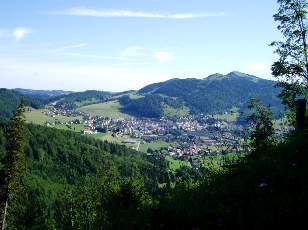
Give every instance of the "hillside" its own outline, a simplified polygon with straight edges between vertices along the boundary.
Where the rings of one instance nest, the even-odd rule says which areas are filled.
[[[79,107],[88,105],[93,104],[100,103],[105,101],[112,96],[112,93],[108,92],[92,90],[86,90],[88,91],[72,93],[67,95],[63,95],[56,97],[51,100],[56,107],[60,108],[71,109],[75,109]]]
[[[114,215],[120,215],[125,208],[118,210],[119,206],[113,206],[110,202],[121,205],[120,197],[125,195],[126,190],[121,189],[128,181],[141,182],[142,186],[138,189],[146,195],[145,199],[149,199],[145,191],[153,191],[158,188],[158,183],[168,182],[167,165],[165,161],[161,161],[129,149],[124,146],[98,141],[92,138],[88,138],[72,132],[32,125],[27,125],[25,132],[26,136],[25,153],[27,160],[27,169],[23,179],[24,191],[20,193],[13,209],[9,209],[13,214],[8,220],[9,229],[97,229],[93,227],[115,224],[117,219]],[[0,175],[3,175],[3,163],[5,163],[5,152],[7,123],[0,122]],[[90,221],[91,217],[79,216],[87,213],[96,217],[94,223]],[[78,227],[69,228],[72,222]],[[73,204],[74,214],[69,212]],[[136,211],[138,215],[143,215],[141,210]],[[102,205],[105,210],[102,214]],[[89,223],[91,227],[87,228]],[[111,227],[107,229],[115,229]]]
[[[229,110],[233,107],[237,107],[243,110],[246,106],[250,98],[257,97],[265,104],[270,104],[275,111],[282,111],[281,103],[277,96],[281,90],[274,87],[275,82],[263,79],[250,75],[237,72],[232,72],[226,75],[215,74],[203,79],[196,79],[192,78],[186,79],[172,79],[167,81],[148,85],[137,92],[145,97],[135,100],[122,99],[120,102],[124,106],[123,111],[136,115],[145,116],[158,117],[164,115],[164,108],[167,106],[175,108],[184,107],[188,107],[192,114],[203,113],[222,113]]]
[[[20,103],[22,102],[27,106],[33,107],[34,108],[38,108],[44,105],[44,100],[30,96],[23,95],[13,90],[5,89],[0,89],[0,117],[10,118],[15,112]]]

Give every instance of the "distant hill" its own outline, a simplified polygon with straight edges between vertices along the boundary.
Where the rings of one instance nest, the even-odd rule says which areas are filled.
[[[27,106],[33,107],[34,108],[38,108],[44,105],[44,101],[40,100],[42,99],[35,98],[31,96],[24,95],[14,90],[5,89],[1,88],[3,89],[0,89],[0,117],[8,118],[12,116],[15,112],[17,108],[20,104],[22,102]]]
[[[167,81],[148,85],[137,92],[144,97],[134,100],[127,97],[121,99],[120,101],[123,107],[123,111],[135,116],[158,117],[165,115],[165,108],[176,110],[180,107],[182,109],[188,108],[191,114],[206,113],[220,113],[228,111],[233,107],[237,107],[243,110],[247,107],[247,102],[252,98],[259,98],[261,102],[272,107],[276,112],[282,110],[282,106],[278,96],[280,89],[275,88],[275,82],[263,79],[250,75],[238,72],[232,72],[226,75],[218,74],[214,74],[203,79],[187,78],[189,79],[172,79]]]
[[[16,88],[14,90],[22,94],[31,96],[36,97],[49,98],[61,96],[66,95],[73,93],[72,91],[54,90],[34,90],[30,89]]]
[[[67,95],[63,95],[56,97],[51,100],[55,105],[56,107],[61,108],[71,109],[75,109],[82,106],[98,103],[104,102],[113,95],[112,93],[108,92],[92,90],[88,90],[88,91],[72,93]]]

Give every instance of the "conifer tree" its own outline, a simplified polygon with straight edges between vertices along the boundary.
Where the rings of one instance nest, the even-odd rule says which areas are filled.
[[[21,181],[22,175],[25,169],[25,161],[24,148],[25,144],[24,135],[24,126],[25,122],[23,112],[24,114],[24,108],[22,104],[18,107],[17,111],[10,121],[10,127],[7,133],[7,146],[5,166],[5,174],[3,190],[3,207],[1,207],[2,211],[1,226],[2,230],[5,229],[7,216],[8,216],[10,207],[16,198],[16,196],[22,187]]]

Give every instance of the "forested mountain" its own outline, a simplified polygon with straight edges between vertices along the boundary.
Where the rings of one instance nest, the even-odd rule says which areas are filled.
[[[34,108],[38,108],[44,105],[45,101],[39,98],[36,98],[29,96],[24,95],[17,92],[13,90],[5,89],[0,89],[0,117],[5,117],[7,118],[12,116],[15,112],[17,108],[20,104],[22,101],[26,106],[30,106]]]
[[[54,102],[56,107],[70,109],[74,109],[78,107],[96,103],[100,103],[105,101],[112,96],[112,93],[108,92],[92,90],[86,90],[88,91],[72,93],[67,95],[61,96],[56,97],[51,100],[51,102]]]
[[[231,108],[236,107],[242,111],[247,108],[247,102],[252,98],[259,98],[262,103],[270,106],[276,115],[280,115],[283,109],[281,102],[277,96],[280,92],[280,89],[275,87],[275,82],[239,72],[232,72],[226,75],[218,74],[214,74],[203,79],[196,79],[192,78],[184,79],[173,79],[163,82],[152,84],[145,87],[134,93],[137,97],[130,97],[131,91],[119,93],[114,93],[92,90],[72,93],[65,91],[54,91],[15,89],[21,93],[13,92],[18,98],[22,97],[27,100],[27,105],[37,107],[43,104],[53,103],[57,108],[74,109],[87,105],[105,102],[108,100],[119,100],[122,112],[139,117],[145,117],[158,118],[164,116],[181,116],[189,114],[198,114],[203,113],[207,114],[222,113],[230,110]],[[7,93],[5,97],[2,91],[2,99],[4,96],[6,101],[11,100],[10,104],[15,104],[16,109],[16,96],[10,97]]]
[[[175,109],[180,106],[184,107],[188,107],[192,114],[205,113],[220,113],[228,111],[233,107],[237,107],[243,110],[247,107],[247,102],[252,98],[259,98],[262,103],[269,105],[277,112],[282,110],[281,103],[277,96],[281,90],[275,87],[275,82],[263,79],[250,75],[237,72],[232,72],[227,75],[215,74],[203,79],[172,79],[164,82],[148,85],[137,92],[145,97],[134,100],[129,100],[125,99],[120,101],[124,107],[123,111],[135,115],[155,117],[164,116],[164,107],[170,106]],[[166,104],[166,97],[170,98]],[[147,107],[143,106],[147,103]]]

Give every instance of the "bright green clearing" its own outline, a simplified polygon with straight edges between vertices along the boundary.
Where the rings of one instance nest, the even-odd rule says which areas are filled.
[[[121,107],[120,103],[117,101],[112,101],[108,102],[90,105],[81,107],[76,110],[88,113],[94,116],[101,116],[113,118],[126,118],[130,116],[126,114],[125,114],[120,111]]]
[[[164,141],[154,141],[152,142],[145,142],[141,144],[140,143],[140,147],[139,151],[144,152],[148,152],[146,151],[150,148],[153,150],[160,150],[161,148],[168,147],[172,144]]]
[[[61,125],[49,126],[52,127],[59,129],[71,131],[81,133],[82,130],[84,130],[84,125],[82,124],[74,124],[70,125]]]
[[[56,121],[63,122],[67,122],[72,121],[77,119],[82,120],[82,118],[81,116],[71,117],[59,115],[51,116],[45,114],[43,113],[49,111],[46,109],[40,109],[26,108],[25,117],[26,121],[29,123],[43,125],[47,122],[51,122],[52,123]]]
[[[136,93],[132,93],[130,94],[129,95],[130,99],[136,100],[137,99],[143,98],[145,96],[142,96]]]
[[[122,136],[114,137],[110,134],[113,134],[110,132],[106,132],[108,133],[100,133],[88,135],[90,136],[103,141],[107,141],[113,143],[118,143],[118,144],[122,143],[122,141],[126,139],[126,138]]]
[[[170,106],[166,105],[164,105],[164,114],[165,116],[170,118],[183,117],[188,115],[190,111],[188,107],[183,106],[179,108],[174,108]]]
[[[230,122],[235,122],[239,116],[239,109],[235,107],[233,107],[229,112],[222,114],[215,114],[212,116],[216,119],[219,119],[224,120]]]
[[[100,133],[88,135],[90,136],[97,139],[104,141],[107,141],[111,143],[115,143],[125,145],[132,148],[137,149],[138,146],[140,142],[140,140],[132,138],[129,138],[131,137],[124,135],[125,136],[121,136],[113,137],[111,132],[106,132],[108,133]],[[124,144],[123,141],[127,139],[132,139],[136,140],[136,144]]]
[[[178,169],[184,166],[191,167],[190,163],[187,161],[178,160],[171,158],[173,157],[167,156],[164,158],[169,162],[169,166],[170,170],[174,171],[174,172]]]

